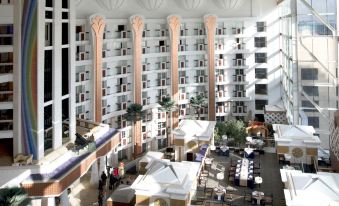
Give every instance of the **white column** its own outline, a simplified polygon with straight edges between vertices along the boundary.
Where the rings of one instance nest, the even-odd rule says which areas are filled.
[[[40,71],[44,71],[45,53],[44,51],[45,47],[45,4],[41,1],[37,2],[38,6],[37,13],[38,23],[37,30],[38,28],[37,35],[37,70],[40,72],[37,72],[37,117],[36,121],[37,127],[36,125],[37,130],[35,131],[37,139],[37,160],[41,160],[44,156],[44,72]]]
[[[76,89],[75,82],[76,71],[75,66],[76,62],[75,61],[76,57],[75,56],[76,52],[75,39],[76,16],[75,18],[76,13],[75,10],[76,10],[75,3],[77,1],[70,0],[69,3],[69,71],[69,123],[69,137],[73,140],[75,139],[76,127],[76,97],[75,92],[76,94],[75,87]]]
[[[41,206],[42,204],[42,199],[34,199],[32,200],[31,201],[31,205],[34,206]]]
[[[13,49],[13,58],[14,56],[13,63],[13,90],[14,94],[13,105],[13,122],[14,120],[13,129],[13,156],[19,153],[22,153],[21,124],[21,44],[18,42],[21,42],[21,27],[22,5],[22,1],[14,1],[14,13],[17,15],[14,15],[14,26],[13,24],[15,30],[14,34]]]
[[[112,151],[110,160],[111,166],[116,167],[118,166],[118,153],[113,152]]]
[[[54,150],[62,146],[62,72],[61,41],[62,24],[61,21],[61,1],[54,1],[54,10],[53,15],[54,13],[53,30],[53,60],[52,81],[53,89],[52,87],[53,93],[52,91],[53,99],[52,114],[53,136],[53,148]]]
[[[41,202],[41,206],[53,206],[57,205],[55,203],[55,197],[43,197]]]
[[[65,190],[64,190],[60,197],[60,205],[65,206],[69,206],[69,202],[68,193],[67,189]]]
[[[101,176],[102,172],[105,172],[106,174],[106,156],[103,156],[101,157],[100,158],[99,172],[99,176]]]
[[[91,170],[91,175],[90,184],[93,185],[97,185],[99,182],[99,178],[98,169],[97,160],[95,160],[92,165]]]

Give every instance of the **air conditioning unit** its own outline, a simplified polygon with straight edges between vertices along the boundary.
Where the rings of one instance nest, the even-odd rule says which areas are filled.
[[[79,93],[79,102],[84,102],[86,99],[86,94],[84,93]]]
[[[86,80],[85,73],[86,72],[82,72],[78,73],[78,75],[79,83],[81,81],[85,81]]]
[[[86,113],[81,113],[77,116],[81,119],[86,119]]]
[[[166,52],[166,46],[160,46],[160,52]]]
[[[122,102],[121,104],[121,108],[122,110],[126,110],[127,108],[127,102]]]
[[[163,86],[166,86],[166,79],[161,79],[161,81],[160,82],[162,83],[160,83],[162,87]]]
[[[198,44],[198,50],[200,51],[204,50],[204,44]]]
[[[120,85],[121,87],[121,92],[127,92],[127,84],[122,84]]]
[[[243,64],[243,59],[236,59],[236,66],[242,66]]]
[[[199,60],[198,65],[199,63],[199,67],[204,67],[204,60]]]
[[[121,38],[127,38],[127,31],[121,31]]]
[[[160,65],[161,69],[166,69],[166,62],[161,62]]]
[[[185,100],[186,98],[186,93],[180,93],[180,100]]]
[[[161,29],[160,31],[160,35],[161,37],[165,37],[166,35],[166,30],[165,29]]]
[[[121,66],[121,74],[127,74],[127,66]]]
[[[224,80],[224,76],[222,75],[218,75],[218,80],[219,82],[223,82]]]
[[[147,64],[142,64],[142,71],[147,71]]]
[[[205,77],[203,76],[199,76],[198,79],[199,83],[204,83]]]
[[[181,51],[185,51],[185,45],[180,45],[179,50]]]
[[[127,48],[121,48],[121,56],[123,56],[127,55]]]
[[[185,84],[186,82],[186,77],[180,77],[180,84]]]
[[[186,109],[180,109],[180,114],[181,116],[185,116],[186,114]]]

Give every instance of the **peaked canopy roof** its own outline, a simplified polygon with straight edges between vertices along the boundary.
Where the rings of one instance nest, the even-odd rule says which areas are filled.
[[[289,125],[277,124],[273,124],[273,128],[275,131],[274,138],[275,136],[275,140],[279,145],[279,143],[284,144],[289,144],[292,146],[297,146],[316,145],[320,145],[320,138],[314,135],[315,131],[313,127],[312,126],[298,125]]]
[[[182,120],[180,123],[178,128],[174,129],[174,131],[173,131],[175,139],[197,139],[205,141],[208,141],[213,136],[216,123],[215,121],[211,121],[193,120]]]

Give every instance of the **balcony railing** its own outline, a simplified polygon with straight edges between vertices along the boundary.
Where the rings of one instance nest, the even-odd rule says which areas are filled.
[[[13,100],[13,92],[0,92],[0,102],[12,102]]]
[[[4,65],[0,66],[0,74],[13,73],[13,66],[11,65]]]

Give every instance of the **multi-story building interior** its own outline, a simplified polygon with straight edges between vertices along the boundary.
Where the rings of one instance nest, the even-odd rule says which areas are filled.
[[[329,118],[333,115],[332,110],[338,107],[338,77],[337,6],[335,0],[320,1],[292,0],[279,1],[269,0],[230,1],[225,0],[203,1],[184,0],[180,1],[159,0],[155,1],[142,0],[135,2],[131,0],[59,0],[0,0],[0,154],[9,158],[6,164],[11,164],[13,157],[20,153],[31,154],[36,162],[41,162],[48,156],[75,139],[77,121],[84,120],[107,124],[119,131],[119,142],[110,153],[109,165],[117,165],[120,160],[129,160],[147,151],[162,149],[169,144],[166,133],[177,127],[180,120],[198,118],[198,114],[190,105],[190,99],[199,95],[205,96],[207,104],[199,113],[200,119],[223,122],[232,119],[264,121],[264,105],[283,105],[287,112],[287,119],[290,124],[302,124],[314,126],[322,141],[324,149],[329,147]],[[140,103],[147,114],[143,119],[133,124],[126,120],[126,108],[133,103]],[[170,129],[166,130],[166,114],[160,108],[159,102],[168,95],[175,103],[178,109],[170,115]]]

